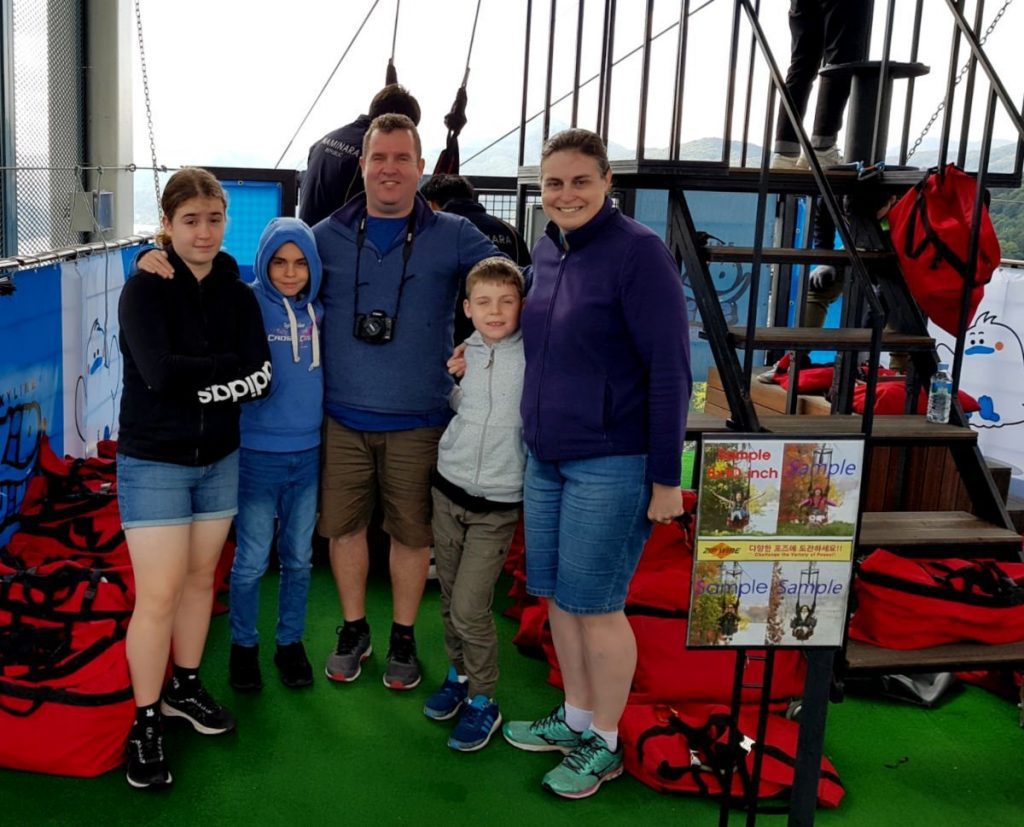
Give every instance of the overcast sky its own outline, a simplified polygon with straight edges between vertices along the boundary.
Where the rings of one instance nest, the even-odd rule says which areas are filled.
[[[375,0],[141,0],[158,161],[166,165],[205,164],[273,167]],[[424,113],[421,130],[429,167],[445,139],[443,120],[462,78],[477,0],[403,0],[394,55],[400,81],[418,97]],[[463,133],[462,146],[481,146],[519,124],[526,0],[482,0],[468,86],[468,124]],[[284,167],[303,168],[309,145],[324,133],[354,119],[383,84],[392,42],[396,0],[378,0],[373,14],[282,161]],[[682,140],[722,135],[731,1],[716,0],[691,18]],[[927,0],[920,59],[932,66],[932,74],[918,83],[912,136],[918,133],[943,95],[952,31],[944,0]],[[674,28],[653,44],[647,146],[667,146],[677,32]],[[1024,3],[1011,4],[986,48],[1018,106],[1024,93],[1024,82],[1013,34],[1024,30]],[[611,139],[635,146],[640,54],[620,64],[613,77]],[[577,1],[558,1],[553,98],[572,90]],[[530,73],[529,115],[543,106],[550,5],[544,0],[535,0]],[[614,52],[619,58],[643,40],[644,0],[619,0]],[[604,1],[586,0],[582,78],[596,74],[599,65]],[[761,20],[783,69],[788,57],[787,0],[762,0]],[[908,58],[913,0],[899,0],[893,58]],[[136,55],[136,163],[149,162],[141,79]],[[657,0],[652,29],[656,34],[679,20],[679,0]],[[581,94],[580,125],[594,127],[597,86],[594,82]],[[760,59],[754,85],[755,124],[762,116],[767,78]],[[880,56],[886,2],[877,0],[872,56]],[[994,132],[999,138],[1013,138],[1007,119],[1001,118]],[[569,121],[569,101],[552,113],[556,121]],[[1002,3],[987,3],[986,26]],[[761,143],[761,125],[754,126],[750,140]],[[537,156],[539,145],[527,148],[528,163]],[[895,115],[891,135],[898,135],[900,117]],[[743,51],[749,47],[749,30],[744,26]],[[745,81],[747,58],[742,56],[740,75]],[[472,175],[472,163],[462,169]]]

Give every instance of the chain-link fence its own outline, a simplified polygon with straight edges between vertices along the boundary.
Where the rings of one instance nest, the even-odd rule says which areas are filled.
[[[83,190],[82,174],[76,168],[83,156],[83,42],[82,5],[76,0],[12,0],[12,38],[13,78],[14,152],[18,170],[15,177],[15,197],[8,200],[8,204],[16,203],[17,245],[9,238],[6,246],[9,252],[28,255],[80,243],[83,233],[72,231],[72,214],[75,195]]]

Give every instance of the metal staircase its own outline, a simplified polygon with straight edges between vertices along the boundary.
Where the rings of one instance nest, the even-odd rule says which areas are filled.
[[[823,171],[799,122],[796,128],[810,171],[770,170],[768,160],[776,99],[795,122],[796,112],[751,0],[735,0],[731,46],[732,61],[726,131],[721,162],[678,161],[678,141],[672,143],[673,159],[644,159],[642,123],[637,160],[612,162],[614,185],[628,206],[631,190],[658,189],[668,192],[667,242],[689,283],[700,314],[701,333],[710,346],[729,411],[728,418],[697,413],[688,419],[688,438],[699,441],[707,433],[862,434],[866,440],[865,466],[878,456],[877,449],[942,447],[948,450],[970,499],[971,511],[865,511],[860,515],[858,553],[880,547],[908,555],[1021,559],[1021,541],[956,397],[949,424],[937,425],[916,414],[877,416],[873,413],[881,352],[908,354],[907,400],[915,400],[937,367],[936,349],[925,319],[908,292],[887,238],[875,216],[843,211],[840,197],[855,205],[864,182],[856,170]],[[815,778],[824,729],[827,676],[833,675],[833,698],[845,675],[937,671],[994,666],[1024,666],[1024,644],[1005,646],[964,645],[898,652],[848,641],[834,664],[832,652],[811,650],[798,767]],[[846,324],[839,329],[755,325],[760,267],[785,267],[829,262],[844,267],[849,276],[844,301]],[[988,183],[1020,186],[1024,144],[1024,122],[986,58],[976,33],[985,2],[980,1],[974,28],[964,19],[961,2],[946,0],[957,44],[966,43],[971,57],[971,80],[988,80],[989,90],[978,180],[980,193]],[[796,415],[799,359],[792,359],[785,414],[759,412],[750,392],[754,351],[836,351],[836,376],[830,417]],[[741,20],[751,34],[751,62],[756,52],[768,67],[771,81],[766,110],[761,168],[730,167],[730,122]],[[758,195],[753,247],[710,246],[689,205],[688,194],[697,191],[742,192]],[[834,220],[844,249],[829,251],[794,247],[791,199],[815,195]],[[708,265],[715,263],[749,263],[752,275],[746,325],[728,324]],[[1013,174],[994,175],[987,170],[994,110],[998,101],[1021,136]],[[890,55],[895,1],[887,0],[885,54],[873,64],[886,103],[890,81],[902,71]],[[871,185],[897,195],[918,182],[926,171],[902,167],[873,173]],[[950,143],[952,101],[958,81],[950,68],[939,158],[944,163]],[[779,246],[765,245],[764,221],[769,193],[778,196]],[[814,786],[794,791],[793,810],[799,824],[813,822]],[[852,414],[852,399],[859,363],[866,352],[867,368],[864,414]],[[520,201],[536,184],[539,168],[524,166],[521,147],[519,181]],[[869,130],[871,157],[885,144],[884,119],[871,110],[876,131]],[[965,311],[954,363],[954,388],[958,387],[964,345]],[[645,48],[640,107],[641,122],[645,120],[648,61]],[[601,98],[597,130],[607,134],[609,100]],[[962,165],[970,112],[968,103],[959,142]],[[916,60],[921,8],[918,2],[912,60]],[[605,3],[606,25],[614,26],[615,2]],[[900,160],[906,160],[908,143],[905,124]],[[681,26],[679,51],[685,53],[685,27]],[[863,486],[870,484],[870,468],[864,468]],[[684,22],[690,3],[682,2],[681,18]],[[678,58],[679,87],[685,60]],[[601,69],[610,75],[610,56]],[[949,65],[957,63],[956,44]],[[750,112],[748,81],[746,112]]]

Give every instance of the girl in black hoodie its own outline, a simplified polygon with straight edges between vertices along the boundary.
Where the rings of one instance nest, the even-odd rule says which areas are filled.
[[[119,424],[118,472],[119,504],[135,578],[136,604],[127,635],[127,654],[138,713],[128,741],[127,782],[138,788],[167,785],[172,779],[163,751],[162,716],[181,717],[203,734],[222,734],[235,728],[232,716],[212,698],[199,681],[198,670],[208,630],[213,596],[214,574],[237,504],[239,403],[264,396],[270,384],[270,357],[256,299],[240,278],[235,260],[221,251],[226,219],[226,198],[220,184],[205,170],[185,167],[170,178],[162,196],[162,243],[173,278],[136,271],[121,290],[119,317],[124,364],[124,386]],[[173,651],[173,677],[160,697],[168,657]]]

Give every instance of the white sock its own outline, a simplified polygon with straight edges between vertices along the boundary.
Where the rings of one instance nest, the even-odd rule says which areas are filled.
[[[570,729],[580,733],[584,732],[589,729],[592,721],[593,715],[592,711],[578,708],[566,702],[564,705],[566,722]]]
[[[609,731],[600,730],[595,727],[591,726],[590,729],[604,740],[608,746],[609,751],[614,752],[617,750],[618,744],[618,734],[617,730]]]

